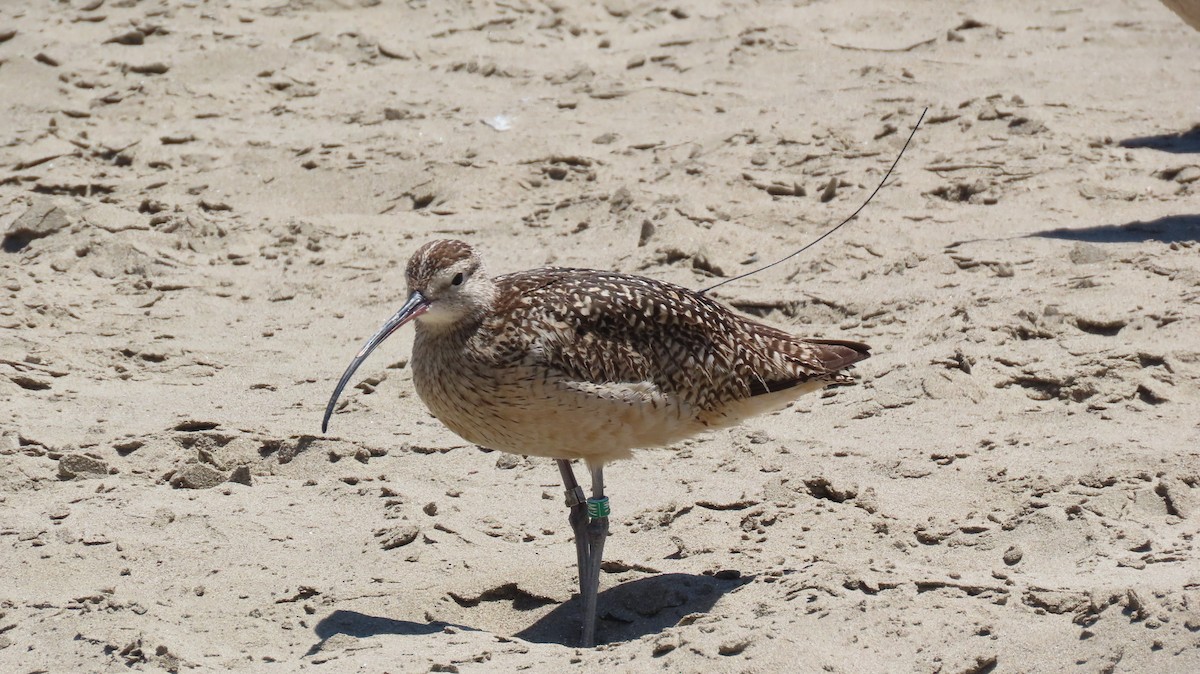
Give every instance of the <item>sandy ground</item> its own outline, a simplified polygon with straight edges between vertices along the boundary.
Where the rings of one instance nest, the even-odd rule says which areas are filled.
[[[182,1],[77,0],[0,5],[0,454],[0,671],[463,671],[898,672],[1200,672],[1200,330],[1200,35],[1151,0],[1076,3],[904,1],[733,3],[321,0]],[[878,182],[923,106],[930,114],[894,178],[861,218],[801,258],[716,292],[733,307],[800,334],[868,341],[877,355],[857,368],[861,383],[672,449],[645,451],[607,470],[615,516],[602,582],[600,648],[577,650],[574,549],[554,465],[468,446],[430,418],[411,388],[409,330],[394,338],[365,365],[324,437],[318,423],[332,386],[359,345],[404,299],[402,263],[425,240],[453,235],[480,245],[494,273],[552,264],[623,270],[699,288],[795,249],[853,210]]]

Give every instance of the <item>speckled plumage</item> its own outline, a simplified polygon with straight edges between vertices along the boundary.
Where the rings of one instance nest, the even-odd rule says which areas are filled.
[[[418,317],[412,362],[416,390],[431,412],[457,434],[476,444],[513,453],[585,460],[594,467],[628,455],[631,449],[667,445],[700,432],[737,423],[748,416],[779,408],[806,392],[850,380],[843,371],[869,355],[867,345],[846,341],[802,339],[737,315],[719,303],[688,289],[643,277],[583,269],[543,268],[488,279],[476,251],[461,241],[433,241],[418,250],[407,265],[408,288],[431,298],[429,313]]]

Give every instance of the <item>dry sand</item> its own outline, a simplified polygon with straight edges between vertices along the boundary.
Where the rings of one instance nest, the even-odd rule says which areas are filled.
[[[445,671],[1162,672],[1200,672],[1200,390],[1200,129],[1200,37],[1156,1],[1110,0],[1082,3],[897,1],[767,3],[282,0],[222,1],[46,0],[0,7],[0,285],[0,671]],[[800,334],[868,341],[877,354],[857,369],[862,382],[739,427],[612,465],[607,472],[615,516],[602,582],[600,648],[577,650],[574,554],[554,465],[469,447],[430,418],[412,391],[408,330],[376,352],[323,437],[319,417],[333,385],[359,344],[403,301],[402,263],[422,241],[453,235],[479,244],[496,273],[552,263],[621,270],[700,287],[796,248],[854,209],[877,182],[924,105],[931,113],[895,177],[860,219],[796,261],[717,291],[733,307]]]

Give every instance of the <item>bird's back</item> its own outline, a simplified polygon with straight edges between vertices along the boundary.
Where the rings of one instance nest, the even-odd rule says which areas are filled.
[[[668,395],[678,397],[695,410],[699,420],[709,425],[732,413],[738,402],[794,389],[849,382],[842,370],[869,356],[869,347],[856,342],[803,339],[737,315],[718,302],[680,286],[636,276],[594,270],[549,268],[511,274],[496,279],[499,293],[487,329],[501,359],[546,367],[574,380],[596,384],[649,382]]]

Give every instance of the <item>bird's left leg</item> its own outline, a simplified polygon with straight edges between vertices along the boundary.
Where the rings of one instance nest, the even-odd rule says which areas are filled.
[[[580,569],[581,591],[584,604],[583,645],[587,647],[594,645],[594,639],[597,614],[597,599],[604,544],[609,532],[609,500],[604,494],[603,466],[589,466],[592,478],[592,497],[587,500],[587,509],[589,520],[587,527],[588,555],[586,568],[581,564]]]
[[[569,460],[556,460],[564,483],[566,504],[569,509],[569,522],[572,528],[577,552],[577,564],[581,603],[585,595],[587,569],[590,568],[590,554],[588,539],[588,520],[587,505],[583,490],[577,482]]]

